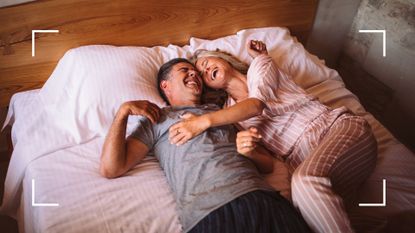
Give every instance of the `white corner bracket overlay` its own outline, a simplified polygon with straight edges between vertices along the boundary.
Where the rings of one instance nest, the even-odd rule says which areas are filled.
[[[35,181],[36,180],[32,179],[32,206],[39,207],[57,207],[60,205],[57,203],[35,203]]]
[[[359,30],[360,33],[382,33],[383,35],[383,57],[386,57],[386,30]]]
[[[359,206],[362,207],[386,207],[386,179],[383,179],[383,199],[382,203],[359,203]]]
[[[32,30],[32,57],[36,56],[35,55],[35,33],[59,33],[59,30]]]

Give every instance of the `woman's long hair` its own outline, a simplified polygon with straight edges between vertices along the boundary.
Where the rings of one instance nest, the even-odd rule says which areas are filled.
[[[239,59],[232,55],[228,53],[221,51],[217,48],[216,51],[210,51],[203,49],[198,49],[200,50],[196,50],[193,56],[190,60],[193,63],[195,63],[197,59],[204,57],[218,57],[226,61],[231,64],[231,66],[243,74],[247,74],[247,73],[249,66],[241,61]]]
[[[237,70],[241,73],[246,75],[249,67],[248,65],[240,61],[239,59],[228,53],[221,51],[218,49],[215,51],[210,51],[202,49],[198,49],[200,50],[196,50],[193,56],[190,60],[195,65],[196,60],[203,57],[218,57],[223,59],[226,61]],[[216,90],[208,87],[204,84],[204,89],[202,97],[202,103],[212,103],[223,107],[229,95],[223,90]]]

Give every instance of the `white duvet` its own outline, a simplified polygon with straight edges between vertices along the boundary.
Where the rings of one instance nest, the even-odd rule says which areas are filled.
[[[154,93],[154,69],[171,58],[179,56],[186,57],[199,48],[214,49],[219,48],[232,53],[249,62],[243,46],[248,39],[264,39],[272,56],[282,69],[293,76],[294,80],[311,94],[318,96],[322,102],[332,107],[345,106],[357,114],[365,117],[371,125],[379,144],[379,159],[374,173],[362,187],[357,200],[349,212],[352,222],[357,229],[364,231],[383,228],[390,217],[404,211],[415,211],[415,156],[392,136],[373,116],[366,112],[353,94],[346,89],[337,72],[328,68],[316,57],[307,53],[285,29],[276,28],[242,30],[235,35],[211,41],[192,38],[188,47],[170,46],[166,48],[155,47],[150,50],[156,54],[142,66],[134,64],[141,61],[134,56],[143,52],[136,48],[125,49],[109,46],[90,46],[68,51],[44,87],[38,92],[31,92],[33,98],[13,97],[8,119],[14,122],[12,133],[14,149],[6,180],[2,211],[19,219],[20,229],[30,232],[178,232],[180,228],[169,188],[156,162],[151,160],[139,165],[125,177],[109,181],[98,175],[99,156],[103,137],[119,104],[126,100],[146,97],[159,104],[163,104]],[[267,180],[289,196],[289,189],[286,172],[280,162],[278,168]],[[119,86],[116,93],[111,93],[104,84],[110,84],[113,76],[149,78],[144,86],[140,80],[132,83],[130,79],[118,79],[117,83],[124,83],[130,87]],[[36,202],[58,202],[60,207],[31,207],[31,178],[36,180]],[[387,203],[385,207],[358,207],[359,202],[382,202],[382,178],[387,180]],[[134,68],[127,70],[119,68],[126,64]],[[134,88],[141,88],[142,92],[133,92]],[[93,89],[95,83],[100,83]]]

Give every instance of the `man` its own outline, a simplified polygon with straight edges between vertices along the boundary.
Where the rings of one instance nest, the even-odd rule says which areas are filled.
[[[199,104],[203,86],[202,81],[193,64],[184,59],[173,59],[161,67],[158,76],[159,89],[162,96],[171,106],[161,109],[147,101],[132,101],[124,103],[118,111],[105,141],[102,154],[100,172],[104,176],[108,178],[114,178],[122,175],[138,163],[151,151],[157,157],[171,187],[177,203],[179,216],[184,232],[304,232],[309,230],[301,217],[288,202],[263,181],[256,167],[264,171],[272,171],[272,163],[267,151],[259,148],[243,152],[242,148],[237,149],[246,156],[239,154],[235,146],[236,134],[235,128],[231,125],[212,128],[179,147],[169,143],[169,128],[184,116],[189,117],[186,113],[199,114],[218,110],[217,106]],[[134,132],[125,139],[127,119],[129,115],[142,115],[138,126]],[[243,132],[239,135],[245,137],[256,134],[255,132]]]

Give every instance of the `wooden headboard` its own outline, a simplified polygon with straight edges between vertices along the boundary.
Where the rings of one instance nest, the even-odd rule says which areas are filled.
[[[38,0],[37,1],[20,5],[0,8],[0,55],[0,107],[7,106],[12,95],[17,92],[30,89],[40,88],[50,75],[59,59],[68,49],[90,44],[133,45],[148,46],[174,44],[183,45],[188,43],[189,37],[193,36],[201,38],[211,39],[232,34],[241,29],[256,27],[279,26],[288,27],[293,35],[297,36],[301,42],[305,42],[313,23],[318,1],[314,0],[266,0],[246,1],[226,0],[161,0],[155,1],[145,0]],[[32,58],[32,30],[54,30],[59,30],[59,33],[36,33],[36,55]]]

